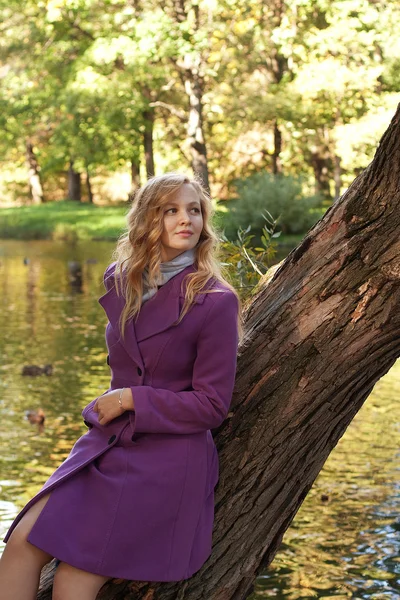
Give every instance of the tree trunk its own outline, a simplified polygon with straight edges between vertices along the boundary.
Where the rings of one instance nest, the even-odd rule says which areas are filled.
[[[282,44],[275,41],[269,49],[264,61],[267,67],[267,71],[272,75],[273,81],[277,86],[279,86],[285,74],[290,73],[288,56],[282,52]],[[282,21],[285,15],[287,8],[282,0],[274,0],[273,2],[265,3],[261,3],[262,9],[262,23],[266,32],[270,30],[270,28],[278,30],[282,25]],[[282,173],[282,164],[280,155],[282,151],[282,135],[278,123],[278,117],[276,117],[273,124],[274,128],[274,149],[272,157],[272,170],[275,175]]]
[[[30,140],[27,140],[26,145],[26,154],[28,170],[28,179],[32,204],[37,205],[42,204],[44,200],[43,190],[40,178],[39,171],[38,163],[34,152],[33,145]]]
[[[88,196],[88,200],[90,204],[93,204],[93,193],[92,189],[91,182],[89,167],[87,165],[86,168],[86,183]]]
[[[198,176],[206,190],[210,193],[207,154],[204,131],[204,127],[202,109],[202,103],[204,87],[204,78],[202,72],[202,65],[205,61],[200,52],[189,54],[185,54],[181,60],[175,63],[180,73],[188,99],[189,107],[189,112],[187,126],[187,143],[191,157],[191,166],[194,174]],[[201,23],[200,19],[201,7],[200,3],[192,3],[190,9],[188,4],[183,0],[173,0],[173,11],[174,17],[177,23],[181,24],[188,21],[188,10],[192,10],[192,18],[190,22],[190,30],[192,27],[197,34],[201,29]]]
[[[400,107],[380,143],[374,161],[353,183],[344,195],[335,202],[301,242],[275,270],[272,278],[265,277],[245,308],[245,339],[239,350],[236,384],[230,413],[220,428],[214,433],[220,460],[220,478],[216,490],[213,553],[201,570],[188,580],[169,584],[130,583],[119,580],[104,587],[98,598],[170,600],[241,600],[248,596],[258,573],[270,564],[286,531],[330,453],[380,378],[385,375],[400,355],[400,199],[398,182],[400,175]],[[50,598],[50,572],[39,598]]]
[[[128,202],[132,202],[133,199],[136,192],[140,187],[140,159],[134,155],[131,160],[131,188],[128,197]]]
[[[68,173],[68,199],[73,200],[79,202],[81,201],[81,178],[80,173],[74,170],[74,162],[71,158]]]
[[[138,189],[141,185],[140,180],[140,159],[137,157],[133,157],[131,161],[131,182],[132,188]]]
[[[209,179],[206,146],[204,134],[202,110],[203,82],[199,72],[199,65],[195,64],[192,56],[185,56],[185,88],[189,101],[189,115],[187,129],[187,134],[192,161],[192,167],[194,174],[200,178],[206,190],[209,191]]]
[[[154,109],[150,108],[144,112],[143,115],[145,127],[143,138],[147,179],[155,175],[154,157],[153,144],[153,136],[154,122],[155,116]]]
[[[282,173],[282,165],[280,155],[282,151],[282,135],[278,125],[277,119],[275,119],[274,124],[274,152],[272,157],[273,163],[273,173],[276,175]]]
[[[328,149],[321,146],[315,149],[311,155],[311,163],[314,171],[315,181],[315,192],[323,196],[328,199],[331,199],[330,181],[331,159]]]
[[[334,170],[335,192],[335,200],[339,198],[341,190],[341,177],[342,173],[341,164],[341,160],[339,156],[335,154],[334,161]]]

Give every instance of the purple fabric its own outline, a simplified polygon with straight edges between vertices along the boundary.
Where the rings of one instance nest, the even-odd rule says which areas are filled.
[[[200,569],[210,555],[214,514],[214,488],[218,480],[218,456],[210,429],[219,426],[227,416],[234,386],[238,345],[237,322],[238,304],[236,296],[222,284],[213,280],[212,287],[219,292],[196,296],[196,302],[178,326],[173,326],[183,304],[184,294],[181,284],[186,274],[196,269],[194,265],[187,267],[163,285],[153,297],[142,306],[138,320],[128,322],[125,340],[120,337],[118,320],[125,299],[118,296],[113,285],[115,262],[106,269],[104,279],[107,292],[98,299],[107,316],[106,337],[111,375],[110,389],[131,386],[136,411],[128,411],[105,426],[100,425],[93,410],[97,397],[83,409],[82,415],[90,428],[75,444],[67,458],[50,477],[40,492],[29,502],[15,519],[6,536],[7,541],[14,527],[29,508],[46,493],[53,491],[28,537],[29,542],[75,567],[104,576],[143,581],[177,581],[189,578]]]

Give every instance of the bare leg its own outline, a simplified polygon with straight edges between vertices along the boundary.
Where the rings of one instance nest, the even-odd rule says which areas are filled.
[[[41,570],[45,564],[51,561],[53,557],[28,542],[27,537],[50,496],[48,493],[35,503],[24,515],[14,529],[6,545],[0,561],[0,600],[36,600]]]
[[[52,600],[75,600],[79,597],[79,600],[95,600],[100,589],[110,578],[94,574],[75,568],[64,562],[61,562],[58,567],[54,576]]]

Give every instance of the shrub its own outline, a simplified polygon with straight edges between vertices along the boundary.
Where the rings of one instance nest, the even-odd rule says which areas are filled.
[[[234,181],[238,197],[227,203],[228,212],[221,215],[221,225],[228,239],[235,239],[239,227],[250,225],[257,241],[261,239],[261,232],[264,225],[263,212],[267,210],[277,222],[283,233],[290,234],[305,233],[322,215],[326,208],[322,208],[322,199],[318,196],[305,196],[302,191],[303,185],[301,178],[296,178],[291,176],[277,175],[261,172],[244,179],[239,179]]]

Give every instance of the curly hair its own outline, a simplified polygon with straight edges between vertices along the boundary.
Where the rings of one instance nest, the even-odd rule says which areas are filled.
[[[203,218],[203,227],[195,251],[195,263],[197,270],[186,275],[185,279],[186,287],[185,300],[177,324],[181,321],[194,302],[195,296],[200,293],[212,293],[218,290],[208,289],[213,279],[222,283],[236,295],[240,307],[237,326],[240,340],[243,336],[243,329],[241,313],[241,300],[236,290],[223,276],[218,256],[220,248],[220,241],[212,223],[214,211],[211,198],[202,185],[201,180],[178,172],[169,172],[162,175],[152,177],[134,194],[131,207],[126,216],[128,230],[120,236],[112,257],[115,262],[115,285],[117,294],[123,293],[126,300],[125,305],[120,317],[120,328],[123,339],[126,322],[133,317],[137,318],[139,314],[143,295],[143,272],[146,267],[149,286],[155,285],[160,274],[161,253],[162,249],[161,237],[163,230],[163,208],[184,184],[190,184],[198,194]],[[124,290],[120,283],[125,280]]]

